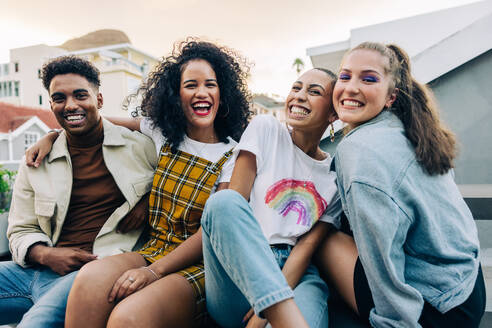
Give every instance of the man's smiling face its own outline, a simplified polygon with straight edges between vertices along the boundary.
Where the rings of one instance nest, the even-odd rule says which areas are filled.
[[[90,83],[85,77],[77,74],[70,73],[66,74],[57,75],[51,80],[49,88],[50,100],[51,108],[60,125],[70,134],[75,135],[84,135],[93,129],[98,123],[100,119],[99,110],[102,107],[103,101],[102,95],[98,92],[98,88]]]

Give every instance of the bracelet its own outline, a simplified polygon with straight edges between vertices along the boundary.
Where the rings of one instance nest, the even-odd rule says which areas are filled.
[[[156,280],[157,280],[161,279],[159,277],[154,270],[153,270],[147,266],[142,266],[141,268],[145,269],[150,272],[155,276]]]

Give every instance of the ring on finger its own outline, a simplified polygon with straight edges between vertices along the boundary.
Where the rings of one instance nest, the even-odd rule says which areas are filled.
[[[135,278],[134,278],[130,276],[130,277],[127,278],[127,281],[128,279],[131,283],[135,282]]]

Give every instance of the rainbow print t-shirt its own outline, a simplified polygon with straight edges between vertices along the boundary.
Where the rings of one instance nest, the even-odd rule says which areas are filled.
[[[331,158],[328,153],[326,159],[319,161],[313,159],[300,150],[292,141],[287,127],[270,115],[261,115],[254,118],[249,125],[236,148],[236,152],[242,151],[248,151],[256,155],[257,169],[257,175],[252,190],[250,201],[254,214],[270,244],[286,243],[294,246],[298,238],[308,231],[318,220],[339,226],[339,216],[341,212],[341,206],[335,182],[336,174],[330,171]]]
[[[269,207],[274,209],[280,214],[285,217],[292,211],[298,214],[298,218],[296,224],[308,225],[312,225],[321,217],[327,206],[327,202],[317,191],[313,182],[290,179],[282,179],[267,189],[265,197],[265,202]]]

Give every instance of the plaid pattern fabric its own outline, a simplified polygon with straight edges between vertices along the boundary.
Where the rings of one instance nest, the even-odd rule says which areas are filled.
[[[206,201],[209,197],[223,165],[232,154],[232,149],[224,154],[219,161],[215,163],[191,154],[177,150],[176,154],[171,152],[170,146],[166,143],[161,149],[159,163],[154,176],[149,202],[149,221],[151,228],[149,240],[139,252],[148,261],[152,263],[168,254],[199,229],[201,216]],[[203,263],[198,263],[178,272],[191,283],[196,295],[199,313],[205,313],[204,271]]]
[[[205,294],[205,284],[204,265],[202,261],[201,263],[191,266],[183,270],[178,271],[177,273],[182,276],[186,278],[189,283],[191,284],[195,294],[196,304],[196,311],[197,315],[194,319],[198,322],[205,323],[208,317],[207,314]]]

